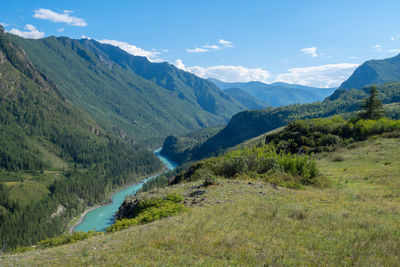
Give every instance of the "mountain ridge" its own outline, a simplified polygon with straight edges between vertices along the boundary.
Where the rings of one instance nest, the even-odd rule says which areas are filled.
[[[301,104],[321,101],[334,92],[335,88],[319,88],[280,82],[269,84],[257,81],[243,82],[223,82],[214,78],[207,78],[212,82],[217,85],[220,89],[225,90],[232,88],[239,88],[260,100],[266,103],[270,106],[275,107],[292,104]]]
[[[389,58],[376,60],[376,59],[367,61],[362,64],[354,71],[350,77],[339,86],[339,89],[357,89],[374,84],[380,85],[384,83],[400,81],[400,53],[399,55]]]

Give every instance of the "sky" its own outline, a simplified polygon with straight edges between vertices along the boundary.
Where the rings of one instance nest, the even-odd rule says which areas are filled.
[[[387,58],[400,54],[400,1],[338,0],[313,1],[309,0],[248,0],[244,1],[228,0],[199,1],[189,0],[116,0],[112,1],[92,0],[44,1],[24,0],[1,0],[0,22],[6,31],[27,38],[44,38],[50,36],[66,36],[77,39],[88,38],[118,46],[131,54],[145,56],[154,62],[166,61],[180,68],[205,78],[212,77],[227,82],[261,81],[267,83],[273,83],[278,81],[320,87],[335,87],[350,76],[354,69],[366,60]]]

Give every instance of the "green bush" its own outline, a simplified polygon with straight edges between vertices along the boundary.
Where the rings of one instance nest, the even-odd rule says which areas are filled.
[[[216,176],[227,178],[243,178],[250,177],[253,179],[262,179],[275,184],[285,186],[286,184],[290,187],[299,187],[293,184],[315,185],[319,183],[316,178],[319,174],[317,167],[314,161],[308,157],[303,155],[294,155],[281,152],[279,154],[273,145],[264,145],[245,148],[231,151],[222,156],[207,159],[192,165],[187,172],[180,175],[187,181],[199,180],[201,177],[204,181],[204,185],[212,184],[216,182]],[[294,183],[285,183],[290,180]]]
[[[57,246],[70,243],[74,243],[88,238],[94,236],[103,234],[103,232],[100,232],[90,231],[86,233],[84,232],[74,232],[70,234],[65,234],[43,240],[37,243],[38,247],[44,248]]]
[[[203,184],[203,186],[207,187],[211,185],[215,185],[217,182],[217,180],[215,176],[213,175],[209,175],[205,177]]]
[[[386,118],[382,118],[378,120],[368,120],[353,118],[347,121],[339,116],[334,116],[330,118],[313,119],[290,122],[285,129],[278,133],[266,137],[266,143],[275,145],[279,151],[294,153],[304,152],[305,153],[316,153],[324,151],[329,151],[341,144],[347,144],[356,140],[363,140],[371,136],[400,130],[400,120],[393,120]]]
[[[147,199],[140,201],[138,206],[140,207],[136,212],[135,217],[131,219],[124,219],[118,220],[111,226],[106,229],[106,232],[114,232],[122,230],[132,226],[147,223],[167,217],[175,215],[180,213],[186,210],[186,207],[182,203],[184,199],[182,195],[174,193],[175,194],[170,194],[163,198],[153,198]]]

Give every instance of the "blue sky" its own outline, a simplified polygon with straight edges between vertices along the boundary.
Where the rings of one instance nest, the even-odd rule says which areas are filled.
[[[257,80],[269,83],[279,81],[323,87],[338,86],[364,60],[385,58],[397,55],[400,51],[400,1],[340,1],[283,0],[277,1],[257,0],[237,1],[233,0],[195,1],[188,0],[94,1],[89,0],[47,1],[20,1],[2,0],[0,12],[0,22],[8,32],[31,38],[40,38],[53,35],[79,38],[83,36],[119,46],[131,53],[146,56],[153,61],[167,61],[181,68],[203,77],[214,77],[226,81],[244,81]]]

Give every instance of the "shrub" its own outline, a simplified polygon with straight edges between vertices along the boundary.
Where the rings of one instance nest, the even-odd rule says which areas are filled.
[[[175,193],[174,193],[167,195],[165,198],[165,200],[171,201],[175,203],[180,203],[184,201],[184,196],[180,195],[182,194]]]
[[[106,232],[114,232],[122,230],[132,226],[147,223],[167,217],[175,215],[180,213],[186,210],[186,207],[180,202],[183,202],[184,198],[183,196],[179,194],[174,193],[168,195],[163,198],[153,198],[147,199],[140,201],[138,206],[140,207],[136,212],[135,217],[131,219],[124,219],[118,220],[110,227],[106,228]]]
[[[74,232],[70,234],[65,234],[43,240],[38,243],[38,247],[40,247],[44,248],[57,246],[69,243],[74,243],[88,238],[94,236],[103,234],[103,232],[100,232],[90,231],[86,233],[84,232]]]
[[[217,182],[217,180],[215,176],[211,175],[207,176],[206,176],[203,183],[203,186],[207,187],[211,185],[215,185]]]

